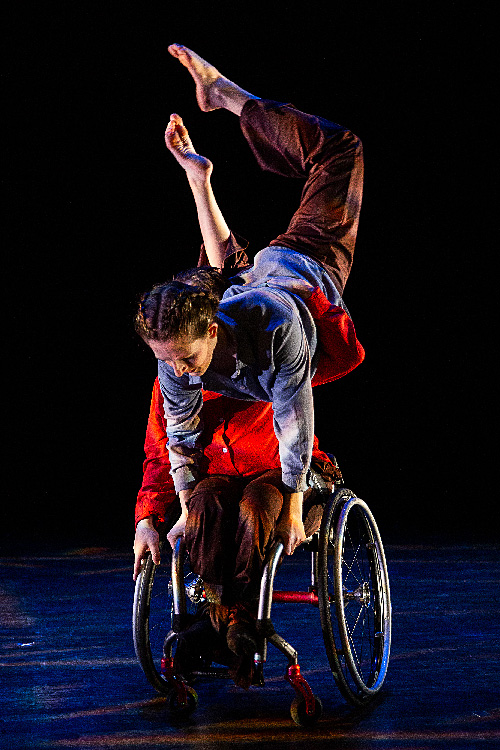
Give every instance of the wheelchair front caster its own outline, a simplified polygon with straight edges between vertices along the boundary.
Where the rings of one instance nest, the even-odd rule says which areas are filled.
[[[314,696],[314,709],[312,713],[307,714],[306,700],[302,697],[296,697],[292,702],[290,711],[292,719],[297,725],[305,728],[313,726],[318,721],[321,716],[323,711],[323,707],[320,699]]]
[[[167,710],[170,715],[179,718],[186,718],[195,711],[198,705],[198,696],[196,692],[191,686],[184,684],[182,691],[172,690],[167,698]]]

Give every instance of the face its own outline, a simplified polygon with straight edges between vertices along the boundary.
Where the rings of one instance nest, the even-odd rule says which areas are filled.
[[[217,340],[218,325],[214,321],[209,327],[207,334],[201,338],[193,339],[183,336],[163,342],[148,341],[148,344],[154,353],[157,359],[163,361],[172,367],[176,376],[179,377],[186,373],[199,376],[203,375],[209,367]]]

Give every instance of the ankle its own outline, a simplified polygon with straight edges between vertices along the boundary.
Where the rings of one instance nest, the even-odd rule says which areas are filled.
[[[225,77],[221,76],[212,84],[212,89],[210,93],[211,103],[218,108],[224,108],[240,117],[243,108],[246,102],[251,99],[258,100],[259,98],[246,91]]]
[[[257,610],[250,604],[241,602],[237,602],[229,607],[229,626],[242,623],[254,625],[257,618]]]

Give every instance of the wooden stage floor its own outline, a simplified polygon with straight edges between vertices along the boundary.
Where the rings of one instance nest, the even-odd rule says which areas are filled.
[[[0,746],[14,749],[117,748],[129,750],[207,748],[350,748],[357,750],[475,749],[500,747],[500,547],[489,545],[442,547],[436,546],[386,546],[393,602],[393,643],[388,675],[383,694],[371,710],[355,711],[342,700],[329,670],[321,636],[318,610],[309,605],[274,604],[273,619],[280,633],[298,649],[302,671],[325,706],[323,716],[313,729],[298,728],[288,714],[294,692],[283,679],[286,661],[270,646],[265,686],[244,692],[227,679],[197,684],[199,707],[186,723],[175,723],[165,715],[164,702],[147,683],[136,661],[131,638],[131,614],[133,594],[132,556],[111,550],[75,550],[53,556],[0,558],[1,672]],[[278,572],[277,585],[284,588],[307,585],[309,555],[301,550]]]

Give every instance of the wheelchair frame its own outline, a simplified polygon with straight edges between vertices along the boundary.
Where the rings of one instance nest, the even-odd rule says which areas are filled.
[[[292,719],[300,726],[312,726],[322,714],[322,705],[301,673],[297,651],[276,631],[271,618],[272,602],[277,601],[291,603],[308,603],[319,608],[324,644],[332,674],[343,697],[353,705],[365,705],[379,693],[387,673],[391,639],[391,609],[389,579],[383,546],[376,522],[366,503],[338,482],[331,493],[318,473],[310,471],[310,485],[326,496],[320,530],[303,543],[311,548],[311,580],[307,591],[274,591],[275,573],[283,553],[283,544],[278,538],[271,547],[262,574],[257,622],[258,648],[254,658],[256,680],[252,683],[264,685],[263,668],[267,658],[267,643],[276,647],[288,660],[285,678],[296,692],[291,708]],[[160,626],[160,638],[157,647],[151,644],[150,621],[156,568],[149,553],[136,583],[133,613],[133,632],[136,655],[148,680],[157,691],[168,696],[168,708],[176,714],[189,715],[196,707],[198,700],[195,690],[175,669],[173,651],[178,636],[192,621],[188,609],[203,599],[203,581],[190,575],[185,581],[185,542],[179,538],[172,556],[171,580],[165,601],[159,601],[164,622]],[[207,666],[194,673],[198,678],[227,676],[228,669]],[[165,591],[159,597],[165,599]]]

